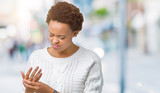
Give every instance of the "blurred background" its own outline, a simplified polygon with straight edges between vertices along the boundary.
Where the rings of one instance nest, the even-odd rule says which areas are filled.
[[[84,22],[82,30],[77,37],[73,39],[76,44],[92,50],[98,54],[102,61],[102,68],[104,80],[104,84],[102,93],[160,93],[160,27],[160,0],[63,0],[72,3],[78,7],[79,7],[84,16]],[[22,79],[20,75],[20,70],[24,71],[28,58],[31,52],[37,49],[43,48],[50,45],[48,38],[48,27],[46,23],[46,19],[47,13],[50,7],[55,3],[62,0],[0,0],[0,89],[1,93],[20,93],[22,86]]]

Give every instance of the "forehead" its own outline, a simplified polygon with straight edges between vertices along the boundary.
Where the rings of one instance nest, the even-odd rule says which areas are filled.
[[[53,33],[54,34],[65,34],[72,33],[72,30],[71,30],[69,25],[67,24],[56,21],[51,20],[49,24],[49,32]]]

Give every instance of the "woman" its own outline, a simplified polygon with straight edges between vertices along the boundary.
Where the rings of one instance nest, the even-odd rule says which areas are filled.
[[[22,71],[21,74],[23,78],[23,84],[25,88],[25,93],[101,93],[102,88],[103,84],[103,80],[101,68],[101,62],[99,58],[95,53],[80,46],[75,45],[72,41],[72,38],[77,36],[82,27],[83,19],[83,17],[78,8],[75,6],[66,2],[58,2],[56,5],[52,6],[48,13],[46,22],[48,23],[49,31],[49,40],[52,46],[37,50],[32,53],[29,58],[28,65],[28,69],[29,69],[26,74],[26,76]],[[32,68],[35,68],[33,72],[32,73]],[[39,70],[37,69],[42,68]]]

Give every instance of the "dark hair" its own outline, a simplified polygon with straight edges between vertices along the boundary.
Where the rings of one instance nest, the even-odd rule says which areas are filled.
[[[49,25],[50,20],[55,20],[59,22],[65,23],[70,25],[70,26],[73,31],[77,31],[82,29],[82,24],[84,20],[83,21],[83,17],[82,12],[81,14],[79,8],[78,8],[75,6],[66,2],[60,2],[56,3],[56,5],[53,5],[49,11],[48,12],[47,18],[46,21]]]

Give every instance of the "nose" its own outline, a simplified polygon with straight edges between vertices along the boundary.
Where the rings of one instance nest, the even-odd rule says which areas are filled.
[[[59,42],[59,40],[55,38],[52,40],[53,45],[54,44],[58,44]]]

